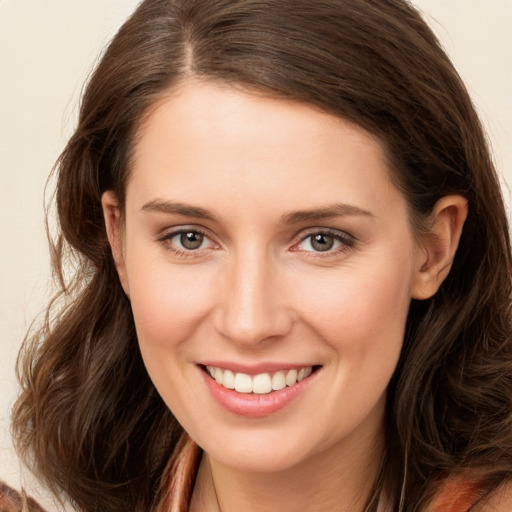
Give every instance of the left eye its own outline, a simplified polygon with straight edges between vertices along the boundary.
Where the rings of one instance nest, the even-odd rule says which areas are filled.
[[[345,245],[349,245],[348,241],[343,241],[342,236],[321,232],[313,233],[304,238],[297,246],[297,249],[302,251],[325,252],[338,249]]]
[[[193,251],[198,249],[202,249],[211,245],[212,243],[204,234],[198,231],[192,230],[185,230],[172,234],[171,236],[167,237],[167,241],[176,247],[189,251]]]

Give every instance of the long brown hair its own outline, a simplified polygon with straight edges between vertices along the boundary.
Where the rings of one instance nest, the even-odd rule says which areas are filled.
[[[58,178],[56,200],[61,233],[52,243],[53,267],[61,284],[61,292],[49,308],[45,324],[27,338],[18,369],[23,390],[14,410],[13,430],[19,450],[56,493],[64,493],[81,511],[149,511],[158,500],[160,478],[182,430],[153,387],[139,354],[130,305],[120,285],[108,245],[100,201],[103,191],[113,190],[122,203],[137,129],[151,105],[171,88],[190,77],[248,87],[277,98],[302,102],[356,123],[381,139],[394,172],[392,178],[408,200],[413,227],[420,230],[437,200],[448,194],[461,194],[469,200],[469,214],[451,272],[433,299],[411,303],[401,359],[390,384],[386,423],[387,449],[366,510],[373,512],[382,493],[390,497],[393,509],[423,511],[441,478],[459,473],[477,476],[488,493],[512,475],[512,353],[510,312],[511,260],[506,217],[498,183],[483,131],[464,85],[428,26],[405,0],[145,0],[118,32],[92,75],[83,96],[77,128],[56,165]],[[68,280],[70,259],[77,266]]]

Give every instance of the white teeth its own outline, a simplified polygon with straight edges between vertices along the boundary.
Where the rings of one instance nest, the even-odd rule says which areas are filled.
[[[286,384],[284,372],[280,371],[278,371],[273,375],[272,380],[272,390],[278,390],[282,389],[286,387]]]
[[[293,369],[294,370],[289,370],[285,378],[286,384],[287,386],[291,386],[297,382],[297,370]]]
[[[228,389],[233,389],[240,393],[246,393],[265,394],[283,389],[287,386],[292,386],[309,376],[312,372],[312,367],[303,367],[298,370],[294,369],[286,371],[278,371],[272,374],[268,373],[263,373],[252,376],[242,373],[235,373],[230,370],[226,370],[216,367],[207,366],[206,369],[213,379],[219,384]]]
[[[252,379],[249,375],[241,373],[237,373],[235,376],[235,391],[243,393],[252,393]]]
[[[306,368],[302,368],[298,371],[297,380],[299,382],[310,375],[312,372],[312,367],[304,367]]]
[[[253,393],[260,394],[266,394],[272,392],[272,388],[271,377],[267,372],[263,374],[259,374],[253,377],[252,382],[252,389]]]
[[[232,371],[228,370],[224,371],[223,381],[222,385],[228,389],[235,389],[235,375]]]

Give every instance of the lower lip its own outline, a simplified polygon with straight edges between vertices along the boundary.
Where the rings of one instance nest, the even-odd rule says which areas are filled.
[[[216,401],[228,411],[237,415],[252,418],[264,417],[276,412],[292,402],[297,396],[303,392],[316,377],[318,371],[314,372],[308,377],[292,386],[277,391],[273,391],[267,394],[251,394],[239,393],[234,390],[228,389],[219,384],[204,371],[200,369],[203,378],[206,385]]]

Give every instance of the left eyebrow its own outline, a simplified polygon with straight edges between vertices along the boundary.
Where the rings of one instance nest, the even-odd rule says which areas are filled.
[[[147,211],[168,214],[177,214],[182,216],[215,221],[216,219],[212,213],[202,208],[178,202],[166,201],[156,199],[146,203],[142,206],[141,211]]]
[[[298,210],[284,215],[281,219],[281,223],[286,224],[292,224],[315,220],[319,220],[342,216],[355,216],[376,217],[373,213],[369,211],[350,204],[337,203],[324,208],[307,210]]]

